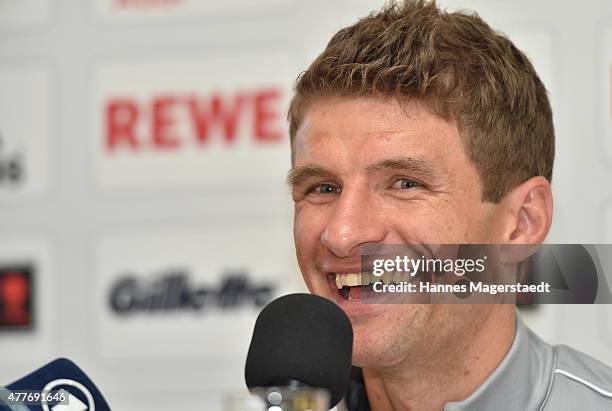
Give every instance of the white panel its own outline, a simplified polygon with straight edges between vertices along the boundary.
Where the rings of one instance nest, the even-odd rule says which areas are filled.
[[[274,184],[282,185],[284,176],[289,166],[289,149],[285,115],[291,85],[286,56],[268,53],[257,54],[242,53],[237,55],[194,60],[121,63],[104,65],[99,69],[96,79],[96,93],[95,154],[99,182],[106,188],[138,187],[155,188],[179,185],[211,184],[233,190],[247,183]],[[212,117],[214,112],[223,113],[213,122]],[[206,120],[209,127],[205,132],[201,126]],[[221,111],[216,111],[220,100]]]
[[[599,69],[601,89],[601,96],[600,105],[604,128],[604,132],[600,137],[604,156],[608,166],[612,171],[612,29],[608,29],[603,32],[601,39],[603,47],[601,51],[603,55],[601,61]]]
[[[31,28],[45,23],[49,16],[49,7],[54,3],[49,0],[0,0],[0,28],[23,30],[25,28]]]
[[[269,285],[274,293],[260,294],[262,304],[275,296],[292,290],[299,279],[293,261],[291,235],[284,226],[254,225],[249,227],[237,226],[221,229],[208,229],[204,227],[196,231],[157,230],[138,233],[105,234],[97,249],[96,304],[99,350],[105,358],[162,360],[166,358],[198,358],[198,361],[245,358],[255,318],[262,306],[254,304],[254,289]],[[118,293],[112,293],[120,280],[135,279],[139,284],[137,292],[129,293],[125,287]],[[183,278],[189,283],[188,288],[160,282],[172,275]],[[243,276],[247,282],[246,288],[231,287],[227,280]],[[205,297],[195,295],[200,289],[211,293]],[[118,304],[119,310],[110,307],[114,295]],[[144,302],[146,298],[155,294],[164,297]],[[201,308],[189,303],[204,303]],[[220,294],[225,284],[225,292]]]
[[[0,70],[0,200],[11,198],[12,199],[44,192],[48,188],[50,171],[49,162],[49,148],[52,144],[49,76],[47,72],[37,67],[27,66],[6,66]]]

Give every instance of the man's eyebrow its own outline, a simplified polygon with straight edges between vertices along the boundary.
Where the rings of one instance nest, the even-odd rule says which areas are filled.
[[[370,174],[387,169],[403,170],[412,172],[424,178],[436,179],[439,175],[434,166],[429,161],[416,157],[402,157],[400,158],[386,159],[371,165],[366,168],[367,173]]]
[[[400,158],[386,159],[370,165],[366,168],[366,172],[370,174],[387,169],[401,170],[411,172],[420,177],[432,180],[438,178],[439,174],[430,162],[418,157],[402,157]],[[331,177],[332,173],[317,165],[311,164],[307,164],[299,167],[292,168],[287,175],[287,184],[291,186],[298,185],[308,178],[315,177]]]
[[[333,174],[318,165],[307,164],[305,165],[293,168],[288,172],[287,179],[287,184],[290,186],[298,185],[308,178],[313,177],[329,177]]]

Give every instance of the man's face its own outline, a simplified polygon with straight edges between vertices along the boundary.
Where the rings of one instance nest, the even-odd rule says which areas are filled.
[[[311,292],[337,302],[349,317],[354,329],[354,365],[370,367],[393,366],[404,360],[416,359],[413,354],[432,348],[432,344],[443,344],[464,334],[474,332],[486,314],[486,308],[466,305],[398,305],[365,304],[344,298],[334,284],[335,273],[360,273],[360,246],[368,244],[423,244],[496,243],[496,208],[494,204],[481,202],[482,185],[477,170],[467,157],[456,125],[434,116],[419,104],[400,105],[397,101],[368,98],[339,98],[315,101],[306,110],[294,141],[295,159],[290,178],[295,206],[294,234],[298,260],[305,281]]]

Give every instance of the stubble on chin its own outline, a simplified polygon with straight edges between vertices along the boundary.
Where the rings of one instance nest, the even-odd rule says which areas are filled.
[[[412,304],[398,305],[390,304],[388,312],[381,316],[356,319],[351,319],[354,331],[353,362],[355,366],[371,368],[389,368],[398,366],[416,356],[426,342],[426,334],[425,329],[432,313],[432,306],[421,304]]]

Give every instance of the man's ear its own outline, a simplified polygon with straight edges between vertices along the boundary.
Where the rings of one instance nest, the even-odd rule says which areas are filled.
[[[549,231],[552,221],[553,207],[552,190],[549,182],[545,177],[538,176],[530,179],[516,187],[503,198],[500,205],[504,215],[503,241],[507,244],[539,244],[544,241]]]

